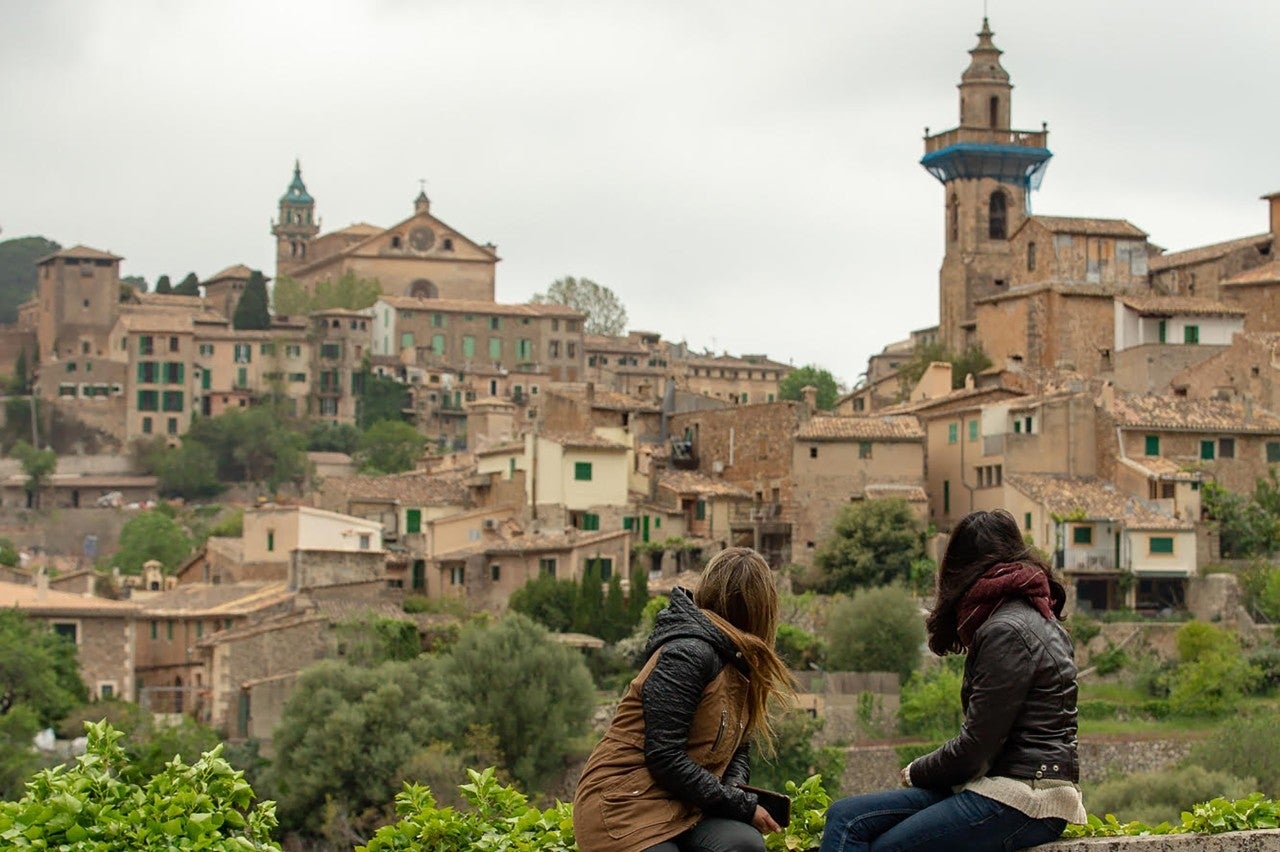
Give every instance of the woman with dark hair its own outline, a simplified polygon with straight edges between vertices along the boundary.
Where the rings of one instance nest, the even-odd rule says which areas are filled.
[[[1086,817],[1078,785],[1076,675],[1070,637],[1060,623],[1066,591],[1042,557],[1025,543],[1014,517],[1004,510],[968,514],[954,529],[938,573],[936,605],[926,620],[929,647],[935,654],[967,653],[961,697],[965,715],[960,733],[934,751],[911,762],[901,773],[903,789],[846,798],[831,804],[820,852],[907,852],[911,850],[963,850],[967,852],[1025,849],[1059,838],[1067,823],[1082,823]]]
[[[758,553],[748,548],[729,548],[715,555],[702,574],[696,593],[675,587],[668,607],[660,612],[646,648],[647,662],[625,692],[609,729],[588,760],[575,792],[573,819],[576,843],[581,852],[765,852],[763,835],[780,829],[753,792],[741,788],[750,780],[749,753],[752,738],[771,751],[772,733],[768,714],[771,698],[792,694],[791,677],[774,649],[779,600],[770,567]]]

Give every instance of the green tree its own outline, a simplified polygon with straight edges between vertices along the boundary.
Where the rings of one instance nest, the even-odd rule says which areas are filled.
[[[263,484],[273,493],[285,484],[302,484],[310,474],[310,465],[306,457],[306,436],[292,429],[278,411],[269,406],[260,405],[245,409],[236,409],[213,418],[202,418],[195,421],[183,442],[195,440],[208,449],[216,460],[219,478],[227,482],[249,482]]]
[[[511,595],[508,606],[511,611],[522,614],[542,625],[550,631],[559,633],[571,631],[573,625],[574,609],[579,587],[571,580],[561,580],[551,575],[543,575],[527,582]]]
[[[24,779],[38,767],[38,759],[31,750],[31,739],[39,729],[55,724],[88,695],[80,677],[75,645],[55,633],[42,622],[32,621],[16,609],[0,610],[0,713],[0,797],[8,799],[20,796]]]
[[[895,582],[909,583],[912,576],[912,564],[923,556],[923,525],[904,499],[864,500],[845,505],[834,523],[832,534],[818,549],[815,555],[815,566],[819,574],[822,590],[831,593],[884,585]]]
[[[639,623],[650,598],[648,587],[648,569],[643,565],[633,565],[630,577],[630,584],[627,602],[630,623],[633,628]]]
[[[378,279],[363,279],[348,271],[337,280],[327,279],[315,285],[312,293],[290,276],[279,276],[272,289],[272,303],[276,314],[287,315],[302,315],[321,310],[335,309],[360,310],[372,306],[383,293]]]
[[[259,270],[253,270],[237,303],[232,320],[233,327],[238,330],[261,330],[270,328],[271,318],[265,277]]]
[[[24,486],[31,500],[31,505],[37,508],[40,506],[40,495],[57,466],[57,454],[51,449],[37,449],[21,439],[10,449],[10,455],[19,461],[27,478]]]
[[[885,586],[859,590],[852,599],[841,600],[832,607],[826,627],[827,665],[832,670],[897,672],[902,681],[906,681],[919,664],[921,657],[921,646],[925,637],[923,621],[917,602],[900,586]]]
[[[361,389],[358,395],[357,414],[357,425],[362,430],[384,421],[403,421],[404,411],[408,404],[408,389],[405,384],[374,373],[366,365],[359,375],[359,385]]]
[[[941,665],[924,670],[914,671],[902,688],[898,718],[899,732],[905,735],[926,737],[935,740],[949,739],[959,732],[963,719],[961,696],[963,660],[958,655],[944,658]]]
[[[753,749],[751,756],[751,783],[756,786],[781,791],[788,781],[797,782],[816,774],[821,775],[834,794],[844,772],[844,750],[837,747],[821,747],[814,744],[824,725],[824,720],[810,717],[803,709],[792,707],[774,721],[776,737],[774,755],[765,755],[758,749]]]
[[[1194,805],[1220,797],[1235,799],[1245,797],[1255,790],[1253,779],[1244,779],[1192,765],[1158,771],[1142,772],[1108,778],[1087,792],[1089,810],[1096,814],[1113,814],[1123,822],[1138,820],[1154,826],[1162,822],[1179,823],[1183,812],[1191,810]]]
[[[121,283],[131,288],[133,292],[140,293],[144,293],[148,291],[148,285],[145,277],[137,275],[121,276]]]
[[[32,780],[21,800],[0,802],[0,834],[9,850],[55,849],[82,852],[123,849],[156,852],[180,848],[216,852],[280,850],[270,838],[277,824],[272,803],[254,804],[254,790],[222,757],[218,747],[189,766],[175,759],[153,777],[132,781],[129,757],[118,741],[124,735],[104,723],[89,725],[87,753],[70,766],[42,772]]]
[[[30,372],[27,360],[27,352],[24,346],[19,352],[15,364],[13,374],[10,378],[7,390],[12,395],[27,395],[30,391]]]
[[[959,354],[948,350],[940,341],[916,346],[909,361],[904,364],[899,371],[899,378],[901,395],[905,398],[919,381],[930,364],[936,362],[946,362],[952,365],[952,389],[964,388],[967,375],[977,375],[991,366],[992,363],[979,344],[975,344]]]
[[[1280,737],[1276,737],[1276,728],[1280,721],[1280,713],[1271,708],[1248,716],[1240,715],[1222,722],[1205,740],[1193,747],[1188,761],[1212,771],[1226,772],[1236,777],[1257,779],[1259,790],[1273,798],[1280,798]]]
[[[405,661],[415,659],[422,650],[417,628],[414,622],[377,616],[370,613],[345,618],[335,628],[334,634],[340,656],[353,665],[368,668],[392,661]]]
[[[159,490],[162,496],[193,499],[211,496],[222,492],[224,485],[218,476],[217,461],[210,449],[197,441],[188,441],[175,448],[169,449],[160,456],[155,470],[159,481]]]
[[[441,739],[441,724],[462,711],[443,700],[436,675],[439,666],[433,658],[423,657],[403,662],[387,662],[372,668],[332,660],[324,661],[304,670],[285,706],[273,737],[276,759],[266,771],[265,787],[278,801],[282,825],[317,835],[323,826],[326,803],[330,801],[357,819],[372,808],[378,817],[395,792],[393,785],[402,764],[427,744]]]
[[[440,676],[452,711],[450,718],[488,727],[495,737],[507,768],[528,790],[537,790],[553,774],[562,769],[572,741],[585,731],[594,706],[594,690],[589,672],[579,653],[553,641],[544,628],[523,616],[513,613],[494,625],[471,624],[442,661]]]
[[[357,451],[361,431],[354,424],[325,421],[315,421],[309,425],[307,435],[307,450],[314,452],[337,452],[352,455]]]
[[[545,293],[535,294],[531,301],[535,303],[550,303],[564,305],[586,315],[584,331],[589,334],[615,336],[625,334],[628,319],[625,308],[618,297],[612,290],[589,279],[567,276],[554,281]]]
[[[790,669],[799,670],[807,670],[812,665],[821,665],[825,663],[826,650],[821,639],[797,626],[787,623],[779,623],[774,647]]]
[[[189,296],[200,296],[200,283],[198,277],[194,272],[190,272],[184,278],[172,291],[174,295]]]
[[[42,237],[32,236],[0,241],[0,323],[13,323],[17,318],[17,308],[35,293],[37,282],[37,272],[36,261],[61,249],[60,244]]]
[[[167,295],[172,294],[173,290],[169,275],[161,275],[157,280],[154,292],[160,295]]]
[[[779,384],[779,398],[785,400],[801,400],[803,387],[812,386],[818,391],[816,403],[819,410],[830,410],[834,408],[839,394],[839,389],[835,378],[829,371],[811,364],[791,371]]]
[[[1202,485],[1202,502],[1205,515],[1218,524],[1221,554],[1225,558],[1248,558],[1266,554],[1276,547],[1277,521],[1280,517],[1269,513],[1263,502],[1245,495],[1229,491],[1211,480]],[[1270,503],[1272,490],[1270,485],[1259,479],[1259,485],[1263,492],[1263,499]],[[1273,480],[1276,474],[1272,470],[1269,475]]]
[[[362,473],[389,474],[412,470],[421,454],[427,439],[413,426],[402,421],[382,420],[369,427],[359,438],[357,457]]]
[[[602,614],[600,635],[606,642],[613,643],[625,638],[630,632],[633,625],[628,616],[620,573],[613,573],[609,580]]]
[[[601,627],[604,605],[603,583],[597,563],[593,560],[588,560],[579,585],[574,605],[572,628],[575,632],[598,635]]]
[[[120,569],[121,573],[135,575],[141,573],[144,564],[151,560],[160,561],[166,573],[173,571],[192,551],[192,542],[185,531],[169,515],[157,510],[150,510],[138,513],[121,528],[118,551],[109,560],[111,565]]]

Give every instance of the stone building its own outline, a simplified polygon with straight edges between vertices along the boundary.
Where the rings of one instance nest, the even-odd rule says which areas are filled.
[[[937,134],[926,134],[922,165],[944,185],[944,254],[940,276],[940,339],[951,351],[961,351],[980,341],[975,332],[974,304],[980,299],[1001,293],[1010,284],[1013,261],[1009,236],[1018,231],[1030,210],[1029,193],[1037,188],[1051,154],[1047,148],[1047,131],[1012,130],[1012,85],[985,17],[977,45],[970,51],[971,61],[959,84],[959,126]]]
[[[39,573],[33,586],[0,581],[0,607],[18,610],[31,618],[47,623],[52,630],[75,644],[82,678],[93,698],[119,697],[131,701],[135,695],[136,681],[135,631],[139,605],[133,602],[108,600],[84,594],[73,594],[48,588],[48,576]]]
[[[1242,308],[1225,302],[1187,297],[1150,296],[1125,296],[1116,299],[1116,320],[1113,359],[1114,384],[1121,390],[1133,393],[1167,392],[1174,376],[1186,369],[1210,359],[1230,345],[1234,336],[1244,328],[1246,311]]]
[[[360,279],[378,280],[385,295],[493,302],[497,256],[493,244],[479,245],[433,215],[425,190],[416,197],[412,216],[388,228],[360,224],[322,235],[314,201],[302,179],[299,165],[295,164],[293,179],[279,202],[278,219],[271,228],[277,242],[276,278],[290,276],[311,292],[320,281],[335,281],[350,273]]]
[[[803,565],[811,564],[815,548],[830,536],[833,523],[843,507],[850,502],[871,499],[889,492],[911,502],[923,520],[927,520],[927,506],[924,500],[925,468],[925,434],[917,418],[909,415],[850,417],[815,416],[799,426],[794,440],[792,465],[796,502],[792,562]],[[904,486],[886,491],[882,486]]]
[[[1243,402],[1250,399],[1263,409],[1271,411],[1280,410],[1280,332],[1248,332],[1235,335],[1230,346],[1204,361],[1185,369],[1170,380],[1174,394],[1201,399],[1219,399]]]

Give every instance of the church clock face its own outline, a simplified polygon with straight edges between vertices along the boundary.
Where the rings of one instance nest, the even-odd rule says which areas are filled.
[[[415,251],[427,251],[432,247],[435,241],[435,236],[433,232],[430,228],[424,226],[415,228],[410,233],[408,239],[409,244]]]

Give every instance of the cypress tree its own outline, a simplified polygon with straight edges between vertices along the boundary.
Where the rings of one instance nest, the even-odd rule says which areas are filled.
[[[620,573],[615,572],[610,578],[604,608],[600,636],[608,642],[615,642],[629,635],[628,613],[621,583]]]
[[[573,631],[599,636],[604,607],[604,599],[599,567],[596,560],[587,560],[586,566],[574,605]]]
[[[177,287],[173,288],[173,294],[187,296],[200,296],[200,288],[199,281],[195,273],[191,271],[182,281]]]
[[[173,289],[168,275],[161,275],[157,281],[154,292],[161,295],[167,295],[172,293]]]
[[[648,578],[648,572],[643,565],[634,565],[631,574],[630,593],[627,606],[629,621],[629,628],[634,628],[639,622],[650,597],[647,584]]]
[[[260,271],[254,269],[237,304],[232,321],[233,327],[238,330],[262,330],[270,327],[269,302],[265,278]]]

